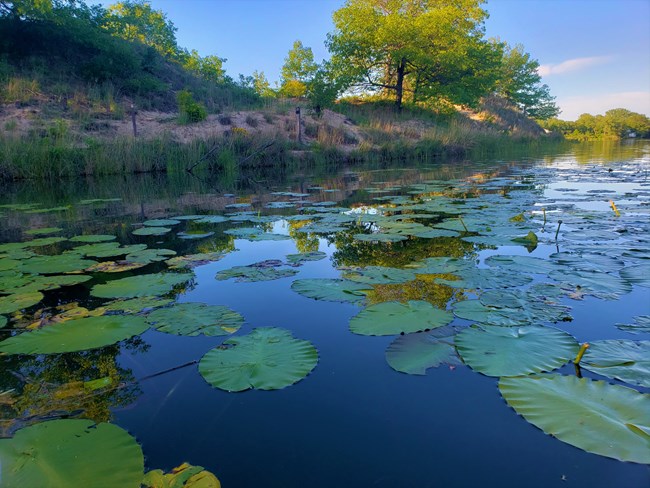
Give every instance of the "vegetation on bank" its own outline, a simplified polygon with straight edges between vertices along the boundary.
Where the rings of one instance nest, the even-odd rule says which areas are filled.
[[[44,178],[158,171],[174,172],[202,168],[228,170],[239,167],[285,164],[291,161],[353,162],[411,158],[425,160],[448,155],[461,156],[480,146],[487,150],[505,144],[549,136],[530,118],[547,119],[559,112],[537,71],[539,64],[520,46],[511,47],[496,39],[484,39],[483,24],[486,14],[478,0],[466,0],[443,9],[438,3],[425,1],[407,10],[376,0],[349,0],[334,14],[335,30],[327,39],[332,59],[317,65],[311,49],[296,41],[286,57],[279,86],[273,89],[262,71],[234,79],[227,75],[223,66],[226,60],[217,56],[201,56],[177,45],[174,23],[144,0],[124,0],[108,7],[86,5],[83,0],[0,1],[0,179]],[[402,24],[407,31],[427,27],[426,35],[410,36],[389,26]],[[294,113],[296,105],[305,107],[299,138]],[[156,130],[147,130],[144,112],[157,119]],[[130,130],[132,116],[141,131]]]
[[[554,118],[540,122],[541,126],[548,130],[560,133],[567,139],[582,141],[607,140],[617,140],[629,138],[650,138],[650,117],[621,108],[608,110],[604,115],[583,114],[575,121],[565,121]]]

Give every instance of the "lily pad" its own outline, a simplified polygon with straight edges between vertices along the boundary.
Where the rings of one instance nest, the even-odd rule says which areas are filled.
[[[288,263],[293,264],[300,264],[304,262],[311,261],[316,261],[324,259],[327,255],[326,253],[319,251],[313,251],[311,252],[300,253],[294,254],[290,254],[286,256]]]
[[[216,279],[221,281],[233,278],[240,282],[247,282],[268,281],[293,276],[299,272],[295,269],[271,267],[262,267],[255,265],[250,265],[248,266],[236,266],[232,268],[220,271],[216,274]]]
[[[125,261],[147,264],[154,262],[158,262],[167,260],[172,256],[176,255],[175,251],[167,249],[145,249],[139,250],[129,254],[125,256]]]
[[[9,314],[32,306],[37,304],[44,298],[43,294],[37,291],[23,294],[16,294],[0,297],[0,314]]]
[[[2,485],[9,487],[93,487],[102,488],[125,487],[139,487],[145,469],[142,450],[134,438],[121,428],[115,425],[106,423],[94,424],[91,420],[65,419],[39,423],[19,430],[12,439],[0,439],[0,459],[2,459]]]
[[[639,264],[641,265],[627,267],[621,270],[620,273],[621,277],[622,277],[629,282],[642,287],[650,287],[650,264]]]
[[[650,341],[620,340],[607,340],[590,342],[590,346],[580,362],[580,366],[593,372],[607,377],[617,379],[632,384],[650,388]]]
[[[97,263],[95,261],[86,259],[77,254],[65,253],[65,254],[50,256],[36,256],[23,261],[19,271],[24,273],[43,274],[56,274],[80,272]]]
[[[118,300],[110,302],[101,307],[107,311],[116,311],[133,314],[151,310],[169,305],[174,301],[170,299],[163,299],[155,297],[145,297],[143,298],[135,298],[124,300]]]
[[[180,220],[168,219],[151,219],[153,220],[148,220],[142,223],[145,226],[160,227],[164,227],[177,225],[181,223],[181,221]]]
[[[121,256],[141,251],[148,247],[144,244],[138,244],[121,246],[116,242],[106,242],[102,243],[90,244],[75,248],[73,251],[70,251],[66,254],[71,255],[80,254],[86,256],[100,258],[105,258]]]
[[[133,230],[132,233],[133,235],[144,236],[158,236],[163,235],[169,233],[172,229],[169,227],[155,227],[157,226],[147,227],[146,226]]]
[[[362,302],[367,295],[363,292],[372,289],[370,285],[359,283],[353,281],[340,279],[315,278],[313,279],[305,279],[295,280],[291,286],[292,290],[304,296],[318,300],[323,300],[339,302],[350,302],[355,303]]]
[[[551,375],[537,375],[524,377],[501,378],[499,382],[500,392],[509,405],[529,422],[548,434],[562,441],[586,451],[623,461],[650,464],[649,434],[650,430],[650,396],[625,387],[573,376]]]
[[[446,311],[436,308],[428,302],[412,300],[406,303],[394,302],[385,302],[367,307],[350,320],[350,330],[354,333],[364,335],[393,335],[403,333],[410,333],[443,326],[453,321],[453,315]]]
[[[389,365],[397,371],[409,374],[424,375],[427,369],[437,367],[442,364],[453,365],[460,364],[454,345],[454,337],[456,330],[450,327],[441,327],[428,332],[420,332],[397,337],[388,347],[386,351],[386,359]]]
[[[78,351],[97,348],[116,343],[142,333],[150,327],[141,316],[103,315],[72,320],[32,331],[19,334],[0,342],[0,351],[9,354],[51,354]]]
[[[359,241],[368,242],[390,242],[388,243],[403,241],[409,238],[405,235],[398,234],[376,233],[370,234],[356,234],[353,236],[355,240]]]
[[[357,282],[371,284],[387,284],[404,283],[416,279],[416,271],[413,269],[405,269],[377,266],[368,266],[368,267],[355,270],[344,274],[344,278]]]
[[[575,357],[580,347],[572,336],[558,329],[533,325],[522,327],[474,326],[465,329],[456,336],[455,341],[458,352],[465,363],[473,369],[488,376],[517,376],[556,369]]]
[[[238,313],[225,306],[209,305],[198,303],[181,303],[168,308],[161,308],[150,313],[146,316],[146,321],[156,327],[159,331],[178,335],[191,336],[202,334],[206,336],[216,336],[227,335],[235,332],[240,328],[244,321],[243,317]]]
[[[643,315],[641,316],[637,316],[633,318],[635,324],[616,324],[616,327],[620,329],[634,334],[639,333],[650,333],[650,315]]]
[[[215,234],[212,232],[190,231],[182,232],[177,233],[177,237],[181,239],[188,240],[201,239],[209,237]]]
[[[565,270],[555,270],[548,275],[556,281],[580,287],[581,293],[595,296],[604,299],[616,300],[620,295],[627,294],[632,290],[632,286],[624,279],[618,276],[608,273],[590,270],[586,270],[567,269]]]
[[[74,242],[87,243],[96,243],[112,241],[116,240],[117,237],[114,235],[81,235],[70,238],[70,241]]]
[[[122,260],[120,261],[105,261],[101,262],[89,267],[84,271],[91,272],[116,273],[128,271],[141,268],[147,265],[149,263],[128,262],[130,261]]]
[[[57,233],[62,231],[64,229],[57,227],[50,227],[48,228],[40,228],[32,229],[25,231],[25,234],[28,235],[32,236],[39,235],[45,235]]]
[[[95,285],[91,290],[90,295],[102,298],[131,298],[162,295],[170,292],[176,286],[186,282],[192,279],[193,275],[188,273],[158,273],[129,277],[108,282],[109,283]]]
[[[206,470],[201,466],[193,466],[184,462],[181,466],[175,467],[169,474],[164,474],[162,470],[158,469],[147,472],[142,481],[142,485],[146,488],[221,488],[220,482],[214,474]]]
[[[292,385],[307,376],[316,366],[319,354],[310,342],[294,338],[289,330],[278,328],[258,328],[245,336],[229,339],[221,346],[211,350],[199,362],[199,371],[206,381],[213,386],[228,391],[243,391],[252,388],[266,390],[280,389]]]
[[[222,259],[225,255],[219,252],[210,252],[208,253],[200,253],[174,257],[166,260],[167,265],[172,269],[191,268],[212,262]]]

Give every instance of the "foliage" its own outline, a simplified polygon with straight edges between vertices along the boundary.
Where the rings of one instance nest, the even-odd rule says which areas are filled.
[[[549,87],[545,84],[541,84],[541,77],[538,72],[539,64],[537,60],[531,58],[530,54],[525,52],[523,46],[518,44],[513,47],[504,42],[500,73],[496,88],[496,92],[519,107],[523,113],[535,119],[544,120],[557,116],[560,111],[553,101],[555,97],[551,97]]]
[[[181,123],[193,123],[202,121],[207,118],[207,112],[204,106],[200,103],[195,101],[192,94],[189,90],[182,90],[177,93],[177,100],[179,108]]]
[[[322,65],[314,72],[313,76],[307,85],[305,94],[310,104],[311,108],[315,111],[317,115],[320,115],[323,109],[331,107],[342,90],[342,85],[341,80],[337,79],[327,65]]]
[[[562,133],[567,139],[583,141],[607,139],[616,140],[628,137],[650,138],[650,118],[642,114],[633,112],[623,108],[616,108],[608,111],[603,115],[592,115],[587,113],[583,114],[574,122],[555,119],[546,120],[540,124],[546,129]]]
[[[307,85],[317,71],[317,66],[314,60],[312,49],[308,47],[304,47],[301,41],[296,40],[288,54],[284,64],[281,69],[281,81],[280,93],[287,97],[298,98],[304,96],[307,90]]]
[[[332,64],[337,75],[345,77],[348,86],[393,96],[397,108],[401,108],[405,92],[410,93],[412,101],[421,101],[441,97],[455,103],[473,104],[493,87],[497,77],[500,51],[483,39],[483,22],[487,14],[480,6],[480,0],[407,2],[378,0],[348,0],[343,7],[334,13],[335,31],[328,35],[327,45],[332,55]]]
[[[271,88],[270,84],[263,71],[257,71],[257,70],[253,72],[252,77],[253,81],[252,86],[253,89],[259,96],[267,98],[272,98],[276,96],[276,92]]]
[[[206,80],[218,83],[223,83],[227,80],[223,64],[227,59],[212,55],[201,57],[196,50],[191,50],[189,53],[185,52],[180,55],[183,67],[197,74]]]

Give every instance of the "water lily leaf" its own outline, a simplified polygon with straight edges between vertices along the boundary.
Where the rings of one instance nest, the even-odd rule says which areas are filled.
[[[385,302],[367,307],[350,320],[350,330],[354,333],[364,335],[393,335],[403,333],[410,333],[443,326],[453,321],[453,315],[446,311],[436,308],[428,302],[412,300],[406,303],[394,302]]]
[[[87,243],[96,243],[112,241],[116,240],[116,235],[81,235],[70,238],[70,241],[74,242]]]
[[[129,254],[125,257],[125,261],[148,264],[152,262],[157,262],[164,261],[168,259],[172,256],[176,255],[175,251],[167,249],[145,249],[143,250],[138,250],[134,252]]]
[[[170,292],[176,286],[191,280],[194,275],[186,273],[156,273],[129,277],[108,282],[109,283],[95,285],[91,290],[90,295],[102,298],[131,298],[162,295]]]
[[[0,294],[12,294],[14,290],[23,287],[34,281],[35,275],[24,275],[21,273],[8,270],[4,272],[0,272]]]
[[[124,300],[118,300],[110,302],[102,306],[106,311],[116,311],[133,314],[151,310],[170,305],[174,301],[170,299],[163,299],[155,297],[145,297],[143,298],[135,298]]]
[[[48,246],[62,242],[67,240],[66,238],[58,237],[46,237],[44,238],[40,238],[29,241],[24,242],[23,245],[28,248],[35,247],[41,247]]]
[[[4,315],[0,315],[0,328],[2,328],[6,326],[8,322],[8,320]]]
[[[356,234],[352,237],[357,241],[370,242],[397,242],[406,240],[409,238],[405,235],[396,234],[378,233],[373,233],[371,234]]]
[[[45,296],[39,292],[32,292],[30,293],[9,295],[0,297],[0,314],[9,314],[32,306],[40,302]]]
[[[57,233],[62,231],[64,229],[57,227],[49,227],[47,228],[40,228],[32,229],[25,231],[25,234],[28,235],[32,236],[39,235],[45,235]]]
[[[163,235],[169,233],[172,229],[169,227],[157,227],[154,226],[150,227],[143,227],[133,230],[132,233],[133,235],[144,236],[158,236]]]
[[[91,272],[116,273],[128,271],[141,268],[147,265],[149,263],[128,262],[130,261],[122,260],[120,261],[107,261],[101,262],[89,267],[84,271]]]
[[[500,378],[499,389],[506,402],[519,414],[536,427],[562,441],[586,451],[623,461],[650,464],[650,396],[625,387],[573,376],[551,375],[538,375],[523,377]]]
[[[200,239],[209,237],[215,234],[213,232],[191,231],[187,231],[185,232],[181,232],[177,233],[177,237],[181,239],[188,240]]]
[[[368,267],[348,272],[344,274],[344,278],[357,282],[371,284],[380,284],[403,283],[416,279],[416,271],[412,269],[403,269],[378,266],[368,266]]]
[[[292,290],[304,296],[318,300],[323,300],[339,302],[351,302],[353,303],[362,302],[366,296],[364,292],[373,288],[370,285],[358,283],[348,280],[323,278],[323,279],[316,278],[314,279],[305,279],[295,280],[291,286]]]
[[[142,333],[150,327],[141,316],[106,315],[94,317],[89,317],[68,321],[32,331],[19,334],[0,342],[0,351],[9,354],[51,354],[78,351],[97,348],[116,343]]]
[[[19,268],[21,264],[21,261],[19,260],[7,258],[0,258],[0,271],[14,270]]]
[[[48,276],[35,276],[31,282],[19,288],[15,289],[15,294],[24,294],[42,291],[54,290],[64,286],[74,286],[89,281],[92,276],[84,275],[52,275]]]
[[[465,300],[453,304],[453,313],[458,317],[463,319],[490,325],[510,326],[525,325],[523,321],[519,319],[518,314],[511,314],[496,308],[487,306],[483,304],[478,300]]]
[[[244,321],[243,317],[238,313],[225,306],[209,305],[198,303],[181,303],[168,308],[162,308],[149,313],[146,318],[147,322],[155,326],[159,331],[178,335],[193,336],[201,334],[208,336],[214,336],[227,335],[235,332],[240,328]]]
[[[19,430],[12,439],[0,439],[0,457],[3,463],[2,480],[3,486],[12,487],[93,487],[102,488],[125,487],[138,487],[143,476],[144,468],[144,460],[142,450],[133,437],[120,427],[106,423],[95,424],[91,421],[78,419],[64,419],[39,423]]]
[[[626,280],[630,283],[643,287],[650,287],[650,264],[641,264],[639,265],[626,267],[620,271],[620,275]]]
[[[51,256],[36,256],[23,261],[19,270],[24,273],[43,274],[56,274],[80,272],[97,263],[92,260],[83,259],[81,255],[69,253]]]
[[[582,293],[596,296],[600,298],[613,300],[632,291],[632,286],[626,280],[618,276],[612,274],[591,270],[587,270],[565,269],[567,270],[557,270],[550,273],[549,277],[559,282],[579,287]]]
[[[252,241],[261,241],[270,240],[274,241],[291,239],[291,236],[272,233],[266,233],[264,229],[258,228],[235,228],[224,231],[225,234],[233,235],[237,238],[246,239]]]
[[[141,251],[148,247],[144,244],[140,244],[121,246],[116,242],[104,242],[102,243],[90,244],[78,247],[65,254],[70,255],[80,254],[89,257],[106,258],[125,255]]]
[[[153,220],[148,220],[142,223],[145,226],[160,227],[164,227],[177,225],[181,223],[181,221],[180,220],[170,219],[151,219]]]
[[[199,362],[199,371],[206,381],[213,386],[228,391],[242,391],[252,388],[265,390],[280,389],[291,385],[307,376],[316,366],[318,359],[318,353],[312,344],[308,341],[294,338],[290,332],[284,328],[256,328],[248,335],[227,340],[221,346],[211,350]]]
[[[196,219],[192,219],[197,223],[202,224],[216,224],[226,222],[230,220],[229,218],[220,215],[204,216],[206,215],[202,216],[198,216],[200,217]]]
[[[616,324],[616,327],[620,329],[634,334],[639,333],[650,332],[650,315],[643,315],[641,316],[637,316],[633,318],[635,324]]]
[[[460,364],[454,345],[454,337],[456,330],[451,327],[441,327],[428,332],[420,332],[397,337],[388,347],[386,351],[386,359],[389,365],[397,371],[417,375],[424,375],[427,369],[437,367],[443,364],[453,365]]]
[[[239,282],[247,282],[268,281],[293,276],[299,272],[295,269],[259,266],[259,263],[247,266],[236,266],[225,270],[219,271],[216,275],[216,279],[222,281],[234,278]]]
[[[559,268],[555,262],[530,256],[508,255],[495,255],[488,257],[485,261],[490,267],[496,267],[509,270],[509,271],[516,272],[547,274]]]
[[[294,254],[290,254],[286,256],[288,263],[293,264],[300,264],[304,262],[311,261],[316,261],[324,259],[327,255],[326,253],[319,251],[313,251],[311,252],[300,253]]]
[[[593,372],[610,378],[614,378],[631,384],[650,387],[650,341],[633,341],[621,339],[617,340],[590,341],[590,346],[579,365]]]
[[[175,468],[168,474],[164,474],[162,470],[153,470],[146,473],[142,483],[145,488],[221,488],[221,485],[217,477],[212,473],[199,466],[193,466],[187,463],[183,463],[182,465]]]
[[[465,363],[473,369],[488,376],[517,376],[556,369],[575,357],[579,349],[577,342],[571,335],[556,328],[530,325],[523,327],[473,326],[463,330],[456,336],[455,341],[458,352]]]
[[[174,257],[166,260],[167,265],[172,269],[192,268],[222,259],[226,255],[219,252],[211,252],[209,253],[200,253]]]

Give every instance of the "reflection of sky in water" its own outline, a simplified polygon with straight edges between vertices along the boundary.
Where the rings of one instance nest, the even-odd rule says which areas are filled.
[[[595,211],[611,211],[610,200],[613,200],[617,206],[621,206],[638,202],[629,199],[630,193],[647,192],[647,189],[642,186],[641,182],[605,182],[601,183],[595,182],[586,182],[562,181],[549,184],[545,189],[543,194],[546,199],[555,200],[555,204],[569,203],[580,209]],[[590,201],[580,201],[589,197]],[[626,197],[626,199],[621,199],[621,197]]]

